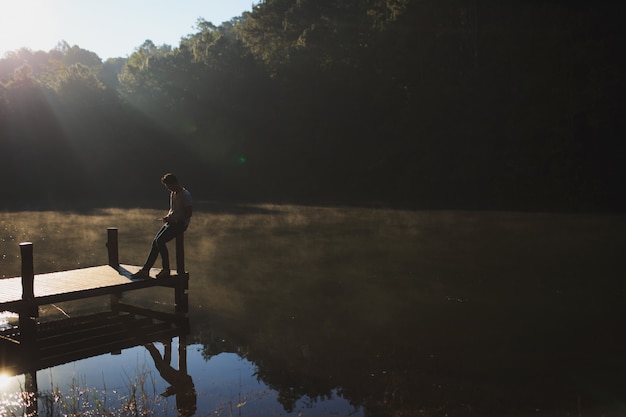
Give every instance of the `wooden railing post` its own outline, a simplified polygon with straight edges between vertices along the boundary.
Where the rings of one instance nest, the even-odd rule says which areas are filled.
[[[108,250],[108,259],[109,265],[115,268],[119,268],[119,262],[118,239],[118,229],[113,227],[107,228],[107,241],[106,245]]]
[[[176,257],[177,273],[180,275],[184,275],[186,271],[185,271],[184,238],[184,233],[180,233],[176,238]]]
[[[36,322],[35,320],[38,316],[38,307],[35,302],[34,297],[34,278],[33,255],[33,244],[30,242],[22,242],[20,248],[22,265],[22,297],[23,305],[20,309],[19,314],[19,324],[22,342],[27,346],[31,346],[36,336]]]
[[[175,288],[175,305],[177,313],[186,315],[188,312],[188,283],[189,277],[185,270],[184,237],[184,232],[176,236],[176,259],[178,279]]]
[[[175,285],[175,309],[178,314],[182,314],[187,315],[189,307],[188,294],[188,275],[184,275],[180,275],[177,279],[177,283]]]
[[[34,299],[34,278],[33,255],[33,244],[30,242],[20,243],[21,259],[21,263],[22,269],[21,273],[22,283],[22,300],[30,300]]]

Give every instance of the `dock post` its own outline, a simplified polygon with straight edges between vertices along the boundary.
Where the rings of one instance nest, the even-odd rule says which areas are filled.
[[[176,236],[176,260],[177,272],[179,280],[175,287],[175,305],[177,313],[182,314],[188,314],[188,286],[189,276],[186,272],[185,268],[184,239],[184,232]]]
[[[22,275],[22,300],[32,300],[34,297],[34,278],[33,255],[33,246],[32,242],[22,242],[20,244]]]
[[[185,270],[185,262],[184,257],[185,259],[184,248],[184,233],[180,233],[180,234],[176,236],[176,257],[177,271],[178,275],[184,275],[186,271]]]
[[[110,300],[111,310],[116,313],[119,313],[120,310],[119,306],[122,295],[122,293],[112,293],[110,296]]]
[[[113,227],[107,228],[107,241],[106,245],[108,250],[108,259],[110,267],[118,268],[119,266],[118,236],[118,229]]]
[[[179,275],[178,281],[175,286],[175,309],[177,313],[187,315],[189,307],[188,294],[188,275]]]
[[[119,259],[118,236],[118,228],[113,227],[109,227],[107,230],[107,241],[106,245],[108,252],[108,261],[110,266],[119,270]],[[121,297],[121,293],[112,293],[110,299],[111,307],[112,311],[118,312],[119,308],[118,306]]]
[[[23,340],[26,343],[35,339],[36,335],[36,324],[35,320],[38,316],[38,307],[34,302],[34,278],[33,255],[33,246],[32,242],[24,242],[20,244],[22,275],[22,296],[23,306],[19,312],[19,325]]]

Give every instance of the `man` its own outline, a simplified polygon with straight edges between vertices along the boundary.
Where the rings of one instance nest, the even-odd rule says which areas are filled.
[[[133,275],[133,278],[149,278],[149,272],[160,253],[162,262],[162,270],[156,274],[156,278],[168,277],[170,274],[169,253],[165,244],[187,230],[192,214],[192,200],[190,192],[180,185],[176,176],[168,172],[162,177],[161,181],[170,192],[170,209],[166,216],[162,219],[164,224],[156,234],[152,243],[152,247],[147,259],[142,269]]]

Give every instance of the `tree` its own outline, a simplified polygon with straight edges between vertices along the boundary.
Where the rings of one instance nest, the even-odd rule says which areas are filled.
[[[56,51],[61,52],[62,56],[61,61],[64,66],[69,67],[75,64],[81,64],[90,68],[100,65],[102,62],[98,55],[93,52],[83,49],[76,45],[70,47],[68,43],[62,40],[56,47]]]
[[[59,78],[57,86],[57,92],[61,99],[68,104],[72,105],[77,110],[84,111],[100,103],[104,97],[104,92],[105,86],[99,81],[90,68],[80,63],[76,63],[66,68]]]
[[[127,58],[108,58],[102,65],[98,71],[97,76],[100,81],[106,86],[108,90],[117,93],[120,88],[120,84],[119,77],[127,61]]]

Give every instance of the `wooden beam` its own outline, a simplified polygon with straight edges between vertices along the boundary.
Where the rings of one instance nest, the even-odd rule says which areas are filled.
[[[180,233],[176,238],[176,258],[177,272],[180,276],[185,274],[185,265],[184,242],[184,233]]]
[[[33,255],[33,244],[30,242],[22,242],[20,244],[22,276],[21,274],[22,282],[22,300],[30,300],[34,298],[34,278]]]
[[[108,252],[108,259],[109,265],[115,268],[119,266],[119,259],[118,236],[118,228],[111,227],[107,229],[107,241],[106,245]]]

